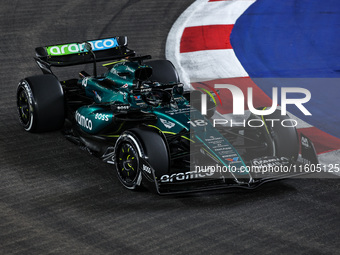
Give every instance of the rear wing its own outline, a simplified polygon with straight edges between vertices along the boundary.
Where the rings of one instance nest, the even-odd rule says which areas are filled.
[[[36,54],[35,60],[44,74],[52,73],[51,66],[61,67],[66,66],[78,65],[82,64],[111,60],[120,59],[129,56],[135,56],[135,51],[128,49],[127,44],[127,36],[116,36],[118,37],[106,38],[102,39],[90,40],[85,42],[77,43],[67,43],[63,44],[40,47],[35,48]],[[85,43],[89,43],[91,45],[93,53],[95,54],[95,59],[91,53],[85,48]]]

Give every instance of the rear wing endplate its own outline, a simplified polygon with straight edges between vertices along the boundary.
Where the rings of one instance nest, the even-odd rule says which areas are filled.
[[[127,36],[118,36],[116,37],[106,38],[86,41],[86,42],[77,43],[67,43],[63,44],[40,47],[35,48],[36,54],[35,59],[38,65],[44,73],[51,73],[51,66],[59,67],[77,65],[89,63],[112,60],[119,59],[129,56],[135,56],[135,51],[128,49],[127,44]],[[95,55],[95,61],[92,54],[85,48],[85,43],[89,43],[90,44]]]

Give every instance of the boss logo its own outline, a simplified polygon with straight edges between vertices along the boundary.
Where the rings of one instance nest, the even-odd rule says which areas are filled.
[[[121,106],[117,106],[117,109],[120,110],[127,110],[131,107],[127,105],[123,105]]]
[[[147,166],[143,164],[143,168],[142,166],[143,171],[148,172],[146,173],[151,174],[151,170],[150,167]]]

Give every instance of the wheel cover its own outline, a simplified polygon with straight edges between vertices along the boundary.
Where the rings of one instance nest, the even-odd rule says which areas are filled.
[[[138,176],[139,160],[138,154],[136,150],[130,143],[126,142],[122,142],[118,148],[117,152],[116,153],[116,157],[117,171],[120,178],[125,184],[129,186],[134,184]]]
[[[27,93],[24,88],[21,88],[18,93],[17,104],[20,120],[21,120],[24,126],[26,126],[30,123],[31,119],[31,108],[29,102],[29,98]]]

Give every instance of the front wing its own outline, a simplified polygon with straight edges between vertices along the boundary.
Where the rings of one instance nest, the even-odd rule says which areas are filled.
[[[285,169],[279,172],[275,171],[271,172],[266,169],[266,171],[259,171],[256,173],[250,173],[251,178],[239,179],[235,179],[232,174],[228,175],[208,176],[206,174],[195,171],[183,172],[178,172],[165,176],[158,177],[157,174],[147,162],[143,160],[142,167],[142,174],[149,188],[153,190],[160,195],[171,195],[207,191],[226,189],[241,189],[252,190],[257,188],[266,183],[308,174],[308,172],[304,171],[306,165],[318,164],[318,161],[314,146],[311,140],[302,134],[300,143],[301,149],[301,157],[295,162],[290,162],[283,164],[277,169]],[[263,158],[268,159],[268,156]],[[272,159],[276,157],[271,157]]]

